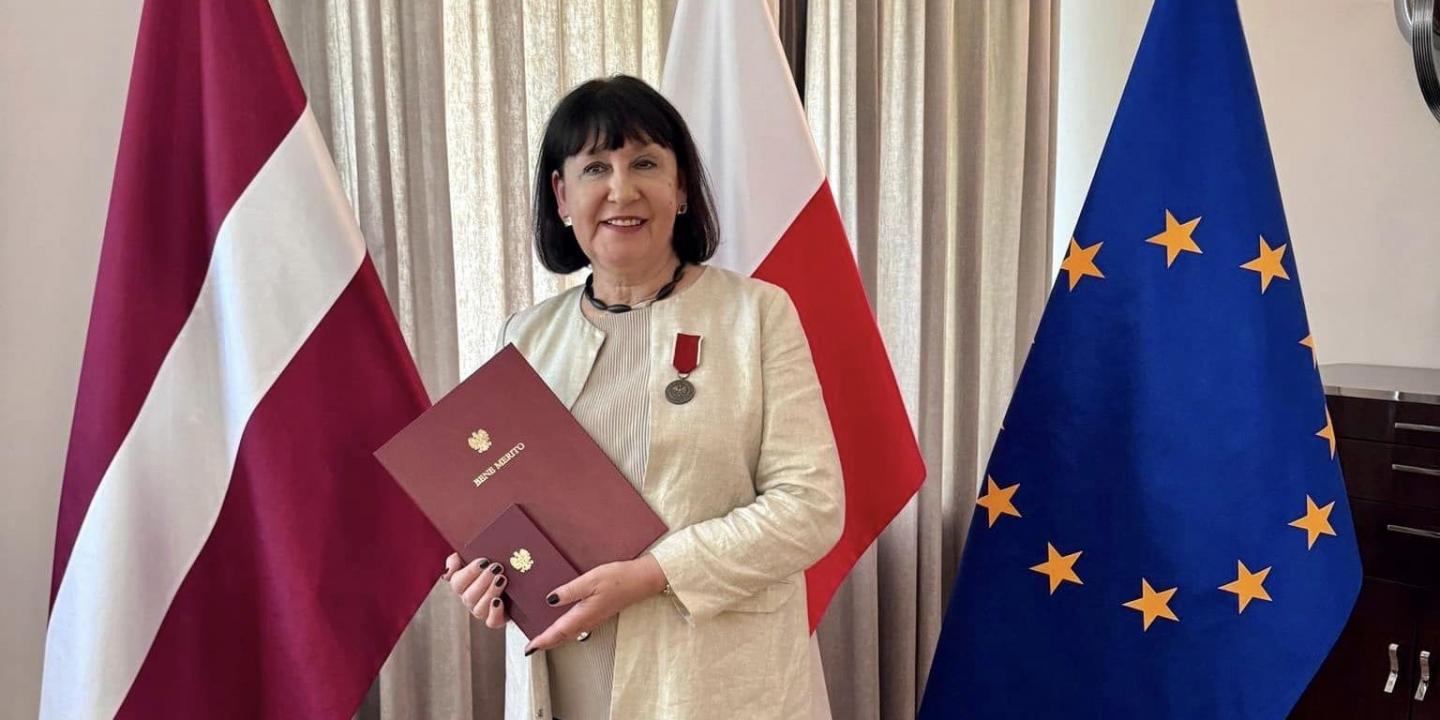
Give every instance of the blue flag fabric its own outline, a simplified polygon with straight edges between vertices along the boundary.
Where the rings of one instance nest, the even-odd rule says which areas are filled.
[[[1328,653],[1353,606],[1362,576],[1356,544],[1255,83],[1235,0],[1157,0],[1074,234],[991,457],[923,701],[920,718],[1281,718],[1291,709]]]

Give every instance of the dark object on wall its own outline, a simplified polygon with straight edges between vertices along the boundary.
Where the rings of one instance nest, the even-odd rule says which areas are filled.
[[[1440,26],[1434,13],[1436,0],[1394,0],[1396,16],[1401,32],[1411,46],[1416,72],[1422,95],[1431,112],[1440,120],[1440,44]]]
[[[778,27],[783,49],[803,105],[805,99],[805,80],[806,42],[808,22],[808,0],[780,0],[779,7]]]

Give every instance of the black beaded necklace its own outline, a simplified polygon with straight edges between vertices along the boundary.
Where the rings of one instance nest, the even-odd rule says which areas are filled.
[[[624,304],[607,304],[599,300],[593,292],[593,273],[586,278],[583,294],[592,306],[600,310],[617,314],[629,312],[636,307]],[[651,299],[639,301],[647,305],[664,299],[670,295],[678,284],[684,273],[685,263],[681,262],[677,266],[671,280],[659,289]]]

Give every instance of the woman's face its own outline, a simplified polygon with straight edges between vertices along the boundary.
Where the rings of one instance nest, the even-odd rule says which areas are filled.
[[[643,271],[665,262],[673,253],[672,241],[676,215],[685,198],[685,191],[680,187],[677,163],[673,152],[657,144],[628,141],[622,147],[611,150],[587,150],[567,158],[560,171],[552,173],[551,181],[558,203],[559,215],[571,217],[573,231],[582,250],[597,269],[610,272]]]

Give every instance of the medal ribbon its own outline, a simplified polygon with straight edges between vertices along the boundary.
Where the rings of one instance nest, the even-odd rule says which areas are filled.
[[[677,333],[673,361],[673,365],[679,374],[683,377],[694,371],[698,365],[701,336]]]

